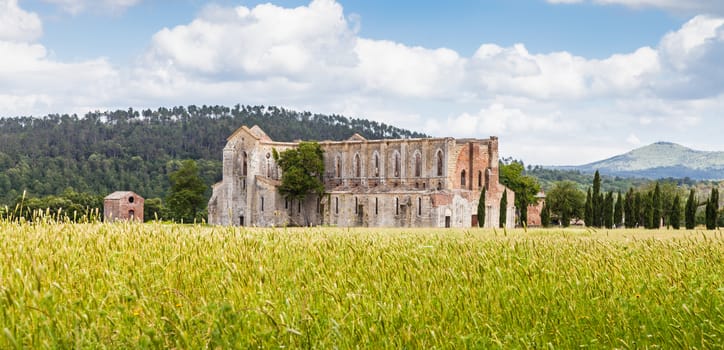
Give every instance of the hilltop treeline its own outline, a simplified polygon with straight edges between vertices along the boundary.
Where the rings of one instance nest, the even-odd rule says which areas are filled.
[[[32,197],[63,194],[70,190],[102,196],[116,190],[132,190],[148,198],[164,198],[169,187],[168,174],[178,168],[183,159],[196,159],[202,179],[208,186],[220,180],[222,150],[229,135],[242,125],[258,125],[272,138],[279,141],[306,140],[343,140],[357,132],[370,139],[424,137],[426,135],[367,120],[347,118],[339,115],[324,115],[263,106],[193,106],[138,111],[134,109],[87,113],[83,116],[54,114],[43,117],[17,117],[0,119],[0,204],[12,206],[25,190]]]

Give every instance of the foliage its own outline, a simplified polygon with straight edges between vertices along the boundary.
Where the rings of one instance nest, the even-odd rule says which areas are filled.
[[[500,203],[499,216],[499,227],[502,228],[506,227],[507,215],[507,190],[504,190],[502,196]]]
[[[282,170],[282,177],[281,184],[278,188],[279,193],[287,199],[296,200],[301,200],[311,193],[321,196],[324,192],[324,186],[322,181],[322,177],[324,173],[323,151],[317,142],[301,142],[298,147],[289,149],[281,153],[273,152],[275,158]]]
[[[485,205],[486,193],[486,189],[487,188],[483,187],[479,198],[477,209],[477,215],[478,227],[484,227],[485,223]]]
[[[686,203],[685,212],[685,225],[686,229],[693,229],[696,224],[695,220],[696,216],[696,210],[698,206],[697,199],[696,201],[695,193],[694,189],[691,189],[688,199]]]
[[[542,227],[547,228],[550,226],[551,220],[551,214],[550,207],[547,202],[548,201],[545,201],[542,208],[541,213],[541,223]]]
[[[195,161],[191,160],[186,160],[181,163],[181,167],[169,175],[171,186],[167,200],[167,204],[170,217],[168,218],[181,222],[189,222],[200,221],[206,217],[202,214],[206,204],[206,197],[203,195],[206,190],[206,186],[198,173],[198,168]]]
[[[660,186],[658,182],[656,182],[655,188],[652,195],[652,212],[653,210],[652,216],[653,216],[652,220],[652,224],[651,228],[657,229],[660,228],[660,225],[663,214],[661,208],[661,195]]]
[[[616,228],[621,228],[623,223],[624,199],[624,198],[620,190],[617,194],[613,217],[613,223]]]
[[[706,205],[706,217],[705,221],[707,229],[711,230],[717,228],[718,220],[717,216],[719,211],[718,204],[719,199],[718,192],[718,188],[712,188],[711,193]]]
[[[527,219],[527,212],[528,204],[536,204],[537,200],[536,196],[541,190],[540,185],[535,177],[526,174],[523,162],[514,160],[500,161],[499,168],[499,179],[500,183],[511,189],[515,194],[515,205],[519,214],[518,216],[520,225],[523,226]]]
[[[20,224],[0,222],[2,234],[0,276],[3,285],[0,305],[0,348],[114,349],[157,348],[199,349],[256,348],[360,348],[461,348],[620,348],[623,342],[636,348],[720,348],[724,325],[720,321],[723,302],[721,263],[724,249],[721,235],[655,231],[646,239],[629,239],[642,231],[625,230],[594,233],[578,230],[509,230],[505,237],[490,230],[452,230],[276,229],[220,228],[197,225],[130,224]]]
[[[590,187],[593,180],[594,174],[575,170],[567,170],[547,168],[540,166],[533,166],[528,169],[527,174],[537,178],[543,189],[547,192],[557,182],[568,180],[576,183],[579,190],[585,191],[587,187]],[[632,187],[636,188],[651,182],[651,180],[642,178],[634,178],[605,175],[600,175],[601,179],[601,191],[625,191]],[[689,179],[679,179],[680,185],[694,185],[696,181]]]
[[[558,218],[560,223],[566,228],[570,222],[570,218],[581,218],[583,213],[584,203],[585,197],[582,191],[577,188],[576,184],[570,181],[563,181],[555,184],[551,190],[547,194],[546,201],[550,206],[551,213]]]
[[[600,175],[598,170],[596,170],[593,181],[592,200],[592,217],[593,227],[602,227],[603,223],[603,198],[601,192],[601,182]]]
[[[603,220],[604,226],[609,229],[613,228],[614,201],[613,192],[609,191],[606,195],[603,202],[604,206],[603,211],[604,215]]]
[[[51,195],[61,195],[67,187],[77,192],[103,196],[118,190],[131,190],[146,198],[166,197],[169,189],[168,174],[177,168],[179,160],[196,159],[200,175],[206,184],[213,184],[221,179],[223,148],[229,135],[243,125],[258,125],[272,138],[279,141],[292,141],[296,139],[331,140],[345,140],[356,132],[370,139],[424,137],[425,135],[362,119],[351,119],[343,116],[314,114],[264,106],[192,106],[138,111],[133,109],[88,113],[84,116],[51,114],[41,118],[35,117],[0,118],[0,205],[12,206],[25,189],[30,197],[41,197]]]
[[[27,220],[32,221],[40,211],[47,217],[61,217],[73,222],[87,222],[97,220],[103,217],[103,197],[87,193],[79,193],[70,188],[68,188],[59,195],[50,195],[41,197],[25,196],[18,197],[13,205],[8,211],[7,215],[11,214],[16,217],[22,217]]]
[[[670,223],[673,228],[678,230],[680,227],[681,209],[680,198],[681,197],[678,196],[674,197],[674,198],[670,212],[671,213],[670,218]]]
[[[586,198],[584,205],[584,221],[587,227],[588,226],[592,226],[593,224],[593,206],[591,188],[589,187],[587,191]]]

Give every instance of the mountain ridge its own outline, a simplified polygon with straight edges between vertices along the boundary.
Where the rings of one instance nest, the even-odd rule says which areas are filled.
[[[565,170],[577,170],[583,172],[593,172],[597,170],[603,174],[625,177],[640,177],[652,179],[667,178],[691,178],[701,180],[719,180],[724,179],[724,151],[702,151],[689,148],[673,142],[659,141],[616,156],[586,164],[574,166],[553,166],[549,168]]]

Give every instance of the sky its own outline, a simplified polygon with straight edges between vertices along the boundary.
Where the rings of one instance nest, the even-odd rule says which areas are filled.
[[[695,149],[724,151],[724,0],[418,0],[414,1],[336,0],[203,1],[197,0],[0,0],[0,117],[29,116],[134,108],[140,109],[189,105],[271,105],[300,110],[375,120],[436,136],[500,138],[500,156],[516,158],[533,165],[574,165],[592,162],[658,141],[675,142]]]

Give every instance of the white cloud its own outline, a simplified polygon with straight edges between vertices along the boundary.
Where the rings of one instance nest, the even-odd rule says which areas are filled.
[[[143,0],[42,0],[45,2],[57,5],[67,12],[75,15],[87,11],[116,12],[120,12],[139,3]]]
[[[0,41],[33,41],[39,38],[42,34],[42,24],[37,14],[24,11],[18,5],[17,0],[0,0]]]
[[[24,11],[12,0],[1,3],[14,11],[13,21],[0,21],[0,33],[24,33],[17,18],[37,19],[29,34],[0,36],[0,109],[6,115],[77,112],[90,108],[148,108],[184,104],[262,104],[368,118],[438,136],[471,137],[501,136],[501,155],[513,156],[535,164],[585,163],[626,150],[632,145],[667,139],[694,146],[703,139],[715,140],[724,125],[719,112],[724,109],[724,19],[714,16],[697,16],[677,30],[663,36],[659,45],[617,54],[601,59],[591,59],[566,52],[531,53],[523,43],[510,46],[483,43],[474,54],[466,57],[451,49],[410,46],[403,43],[359,37],[360,19],[349,20],[340,4],[331,0],[314,0],[307,6],[287,8],[266,4],[251,8],[208,6],[191,22],[156,32],[148,48],[133,66],[114,68],[105,58],[68,63],[53,59],[48,48],[34,42],[43,27],[35,14]]]

